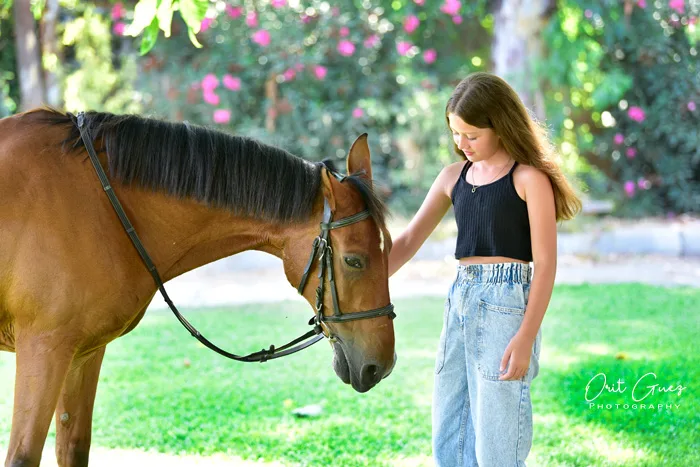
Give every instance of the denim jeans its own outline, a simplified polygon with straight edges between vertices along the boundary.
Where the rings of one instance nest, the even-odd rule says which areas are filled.
[[[537,334],[532,349],[528,371],[522,379],[511,381],[499,381],[499,366],[505,350],[522,323],[529,295],[532,270],[530,265],[519,263],[458,265],[457,277],[452,285],[445,305],[443,326],[436,359],[433,404],[433,454],[436,467],[523,467],[532,444],[532,409],[530,395],[530,383],[538,375],[541,340],[541,329]]]

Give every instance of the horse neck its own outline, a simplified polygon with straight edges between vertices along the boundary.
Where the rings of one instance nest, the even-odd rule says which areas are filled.
[[[248,250],[261,250],[283,259],[284,246],[288,239],[309,227],[305,225],[283,224],[237,216],[226,210],[212,208],[194,200],[178,199],[168,195],[123,187],[120,197],[124,199],[123,204],[149,254],[165,282],[188,271],[220,259]]]

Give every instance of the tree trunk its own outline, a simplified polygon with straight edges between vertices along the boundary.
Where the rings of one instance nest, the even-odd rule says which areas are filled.
[[[265,97],[270,101],[270,106],[268,109],[265,122],[266,130],[271,134],[275,132],[276,127],[278,96],[278,87],[275,73],[271,73],[269,78],[265,81]]]
[[[492,49],[492,57],[495,64],[494,72],[508,81],[518,93],[527,108],[533,111],[539,120],[545,118],[545,108],[544,97],[540,87],[540,77],[535,65],[543,56],[545,47],[540,33],[556,7],[555,0],[501,0],[500,5],[496,5],[494,32],[494,39]]]
[[[31,10],[30,0],[15,0],[14,7],[17,68],[19,76],[20,94],[20,110],[25,110],[42,105],[45,95],[43,81],[39,40],[36,30],[36,25]]]
[[[59,10],[58,0],[46,0],[46,5],[44,13],[41,19],[41,47],[44,63],[44,77],[46,97],[46,102],[50,105],[59,108],[63,107],[63,101],[58,72],[62,63],[60,43],[56,35],[56,28]]]

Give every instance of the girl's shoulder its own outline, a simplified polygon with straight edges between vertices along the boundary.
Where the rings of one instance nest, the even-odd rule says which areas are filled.
[[[520,163],[518,163],[513,173],[514,179],[519,179],[526,183],[539,183],[549,179],[548,178],[547,174],[543,171],[532,166]]]
[[[547,187],[551,188],[551,182],[548,175],[543,171],[532,166],[520,163],[519,162],[513,173],[513,183],[518,194],[523,200],[527,201],[528,193],[536,190],[540,190]]]
[[[454,187],[458,180],[463,169],[467,163],[467,161],[459,161],[448,165],[443,168],[437,178],[441,181],[441,186],[443,187],[443,191],[449,196],[450,196]]]
[[[469,161],[463,160],[465,161],[458,161],[453,163],[446,166],[443,170],[451,174],[459,174],[468,162]]]

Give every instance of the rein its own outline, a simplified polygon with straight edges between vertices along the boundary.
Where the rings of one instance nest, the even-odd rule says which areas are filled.
[[[340,310],[332,263],[332,251],[329,235],[330,230],[344,227],[368,218],[370,214],[367,210],[336,221],[332,221],[332,214],[328,201],[324,198],[324,215],[320,235],[314,239],[311,255],[304,271],[298,290],[302,295],[314,261],[319,254],[319,285],[316,291],[316,314],[309,322],[313,329],[279,348],[272,345],[268,348],[244,356],[240,356],[223,350],[204,337],[178,310],[168,295],[156,267],[144,247],[114,192],[95,152],[89,130],[85,125],[85,113],[80,111],[77,115],[77,125],[84,145],[103,188],[122,225],[156,284],[163,298],[181,324],[200,342],[206,347],[223,356],[241,362],[262,362],[292,354],[311,346],[325,337],[323,323],[328,322],[342,322],[386,316],[393,320],[395,316],[393,304],[372,310],[343,314]],[[334,311],[333,316],[324,316],[323,308],[324,285],[327,279],[330,285]],[[335,337],[328,331],[328,339],[335,342]],[[332,171],[334,176],[343,178]]]

